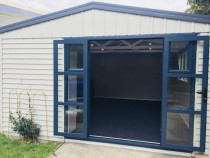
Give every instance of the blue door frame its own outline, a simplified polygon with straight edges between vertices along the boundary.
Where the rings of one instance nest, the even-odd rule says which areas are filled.
[[[121,36],[97,37],[75,38],[64,38],[64,40],[55,40],[54,43],[54,134],[56,135],[79,139],[84,139],[94,141],[107,142],[111,143],[131,145],[147,147],[162,149],[170,149],[182,151],[198,151],[202,152],[205,151],[205,144],[206,122],[206,114],[207,106],[206,102],[202,101],[202,107],[201,111],[181,110],[177,109],[175,110],[171,109],[167,109],[166,105],[167,99],[167,81],[168,77],[178,77],[203,78],[203,87],[207,88],[208,82],[208,66],[209,44],[209,36],[197,36],[197,33],[193,33],[191,34],[171,34],[149,35]],[[129,141],[100,138],[92,137],[88,136],[88,131],[89,99],[89,65],[90,59],[88,51],[88,42],[91,40],[98,40],[121,39],[136,39],[149,39],[160,38],[164,39],[163,67],[163,73],[162,110],[162,125],[161,144],[153,144],[137,142]],[[183,74],[168,72],[168,66],[169,44],[170,41],[194,41],[201,40],[205,42],[204,49],[203,74]],[[202,115],[201,133],[200,140],[200,147],[192,147],[176,145],[166,144],[166,111],[171,112],[185,113],[194,114],[198,114]],[[69,106],[84,106],[84,129],[83,134],[74,134],[64,133],[58,132],[58,105]],[[83,104],[75,102],[74,103],[68,102],[58,102],[58,75],[84,75],[84,90],[83,88],[84,95],[84,100]],[[83,60],[84,69],[77,71],[78,70],[70,71],[58,72],[58,44],[62,44],[66,45],[71,44],[84,44],[84,56]]]
[[[88,48],[87,43],[87,39],[69,39],[65,40],[54,40],[54,133],[55,135],[68,137],[75,138],[87,138],[87,115],[88,95],[88,52],[87,54]],[[74,107],[78,106],[83,107],[84,112],[83,113],[83,132],[81,133],[71,133],[59,132],[58,129],[58,106],[63,106],[65,110],[66,109],[66,107]],[[67,97],[68,93],[67,84],[68,86],[68,75],[81,76],[83,76],[83,102],[78,102],[68,101]],[[83,45],[83,69],[70,69],[69,70],[68,65],[70,62],[70,55],[66,52],[70,52],[69,48],[67,46],[70,44],[79,44]],[[63,45],[64,47],[64,71],[58,71],[58,45]],[[59,75],[64,76],[64,91],[63,98],[64,102],[62,102],[58,101],[58,77]],[[65,120],[64,122],[64,127],[65,125]]]
[[[173,37],[165,37],[164,40],[164,44],[163,67],[162,96],[162,128],[161,145],[166,148],[173,149],[182,150],[197,151],[204,152],[205,150],[205,146],[206,124],[206,119],[207,105],[207,101],[202,94],[201,111],[179,109],[167,108],[167,104],[168,84],[168,78],[177,77],[185,78],[189,78],[193,79],[200,78],[202,79],[202,92],[203,92],[207,91],[208,83],[208,69],[209,47],[209,38],[208,36],[186,37],[182,37],[177,36]],[[168,144],[166,140],[167,130],[167,112],[174,113],[190,114],[194,115],[196,114],[201,116],[200,141],[200,147],[187,146],[181,145]],[[191,62],[191,66],[190,70],[194,69],[194,71],[189,72],[177,71],[170,71],[169,68],[170,43],[171,42],[176,42],[178,41],[187,41],[192,42],[194,49],[189,52],[192,60],[189,62]],[[196,49],[197,41],[202,41],[204,42],[203,51],[204,49],[203,60],[203,73],[201,74],[197,74],[195,73],[194,65],[196,65],[195,56],[196,58]],[[194,99],[195,98],[191,98],[191,100]]]

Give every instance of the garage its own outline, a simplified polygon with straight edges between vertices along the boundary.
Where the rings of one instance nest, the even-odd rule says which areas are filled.
[[[209,50],[210,20],[209,16],[195,15],[150,9],[95,2],[91,2],[82,5],[0,28],[0,94],[0,114],[0,132],[13,136],[9,123],[9,111],[15,112],[17,107],[16,92],[27,90],[44,92],[46,102],[41,98],[35,97],[34,101],[37,106],[35,116],[36,122],[42,124],[39,140],[68,141],[78,140],[117,144],[151,148],[160,152],[170,151],[174,154],[191,153],[199,157],[208,157],[210,148],[210,131],[209,120],[210,112],[208,98],[209,76]],[[44,107],[42,103],[46,103],[47,110]],[[46,110],[48,117],[45,116]],[[11,97],[11,106],[9,101]]]

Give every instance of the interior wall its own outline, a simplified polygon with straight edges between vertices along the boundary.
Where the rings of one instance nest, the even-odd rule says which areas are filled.
[[[121,98],[131,99],[150,100],[156,100],[160,101],[162,96],[162,53],[106,53],[102,54],[96,53],[91,53],[91,82],[92,96],[96,97]]]

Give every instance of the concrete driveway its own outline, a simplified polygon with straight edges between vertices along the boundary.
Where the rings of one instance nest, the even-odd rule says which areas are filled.
[[[149,151],[150,150],[156,150],[152,149],[144,148],[139,148],[142,150],[138,150],[138,147],[133,147],[135,148],[129,147],[127,148],[121,145],[112,146],[107,146],[102,143],[95,145],[91,144],[87,144],[75,142],[70,142],[72,143],[65,143],[52,154],[49,158],[182,158],[191,156],[189,154],[184,156],[175,156],[171,154],[173,153],[161,153]],[[147,151],[142,151],[145,149]]]

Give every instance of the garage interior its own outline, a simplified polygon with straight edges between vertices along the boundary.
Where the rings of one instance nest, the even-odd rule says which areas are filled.
[[[162,88],[162,65],[163,43],[163,39],[131,39],[127,40],[101,40],[89,41],[90,65],[90,109],[89,136],[135,141],[142,142],[157,143],[159,144],[161,140],[161,110]]]

